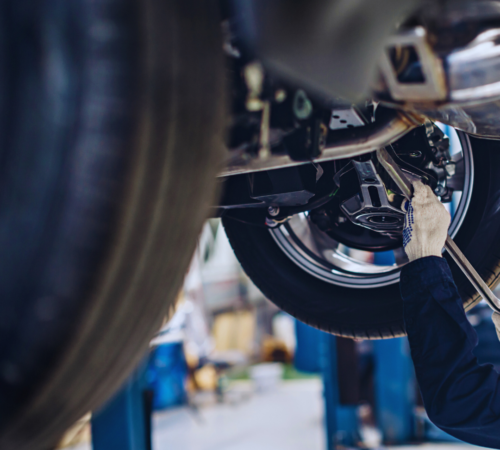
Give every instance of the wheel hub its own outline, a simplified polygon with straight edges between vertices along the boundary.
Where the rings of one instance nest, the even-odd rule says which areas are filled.
[[[374,231],[396,236],[402,233],[404,222],[404,214],[401,209],[401,197],[394,194],[388,195],[386,188],[379,174],[378,174],[373,161],[369,160],[364,162],[356,161],[352,161],[353,167],[357,174],[360,188],[360,192],[341,203],[340,208],[349,219],[355,224],[369,229]]]
[[[402,246],[401,231],[404,225],[404,215],[401,209],[402,196],[392,180],[376,162],[365,159],[356,171],[352,162],[343,161],[337,164],[334,179],[339,188],[328,204],[309,212],[295,215],[282,225],[269,232],[286,255],[300,267],[314,276],[330,283],[351,288],[376,288],[396,283],[399,279],[400,269],[408,262]],[[469,140],[465,134],[449,129],[447,133],[453,145],[448,156],[444,150],[426,151],[425,144],[429,137],[428,133],[416,134],[392,147],[400,167],[407,174],[412,172],[415,179],[429,175],[433,177],[435,192],[440,185],[444,193],[440,201],[448,203],[452,219],[449,231],[451,237],[455,236],[466,215],[472,192],[474,174],[472,153]],[[358,173],[361,173],[367,198],[366,202]],[[450,160],[456,169],[453,176],[449,170]],[[370,195],[370,188],[375,188],[378,194],[378,201],[375,195]],[[380,181],[385,185],[382,192]]]

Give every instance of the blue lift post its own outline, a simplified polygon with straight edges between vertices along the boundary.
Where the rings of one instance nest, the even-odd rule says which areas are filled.
[[[407,338],[396,338],[374,341],[375,375],[374,381],[375,391],[376,414],[379,427],[383,434],[384,442],[394,444],[405,444],[415,437],[414,422],[414,412],[416,396],[416,381]],[[385,265],[395,264],[394,255],[391,251],[375,253],[374,264]]]
[[[322,374],[325,415],[325,426],[328,450],[333,450],[338,446],[355,446],[359,434],[358,430],[359,426],[356,406],[345,406],[340,404],[337,341],[336,337],[300,322],[296,320],[296,331],[297,343],[294,363],[297,370],[312,373],[318,373]]]
[[[147,388],[146,375],[147,363],[146,359],[116,395],[100,410],[94,413],[91,421],[93,450],[151,450],[151,411],[152,399]]]
[[[339,385],[337,357],[337,341],[335,336],[325,333],[321,333],[320,348],[320,357],[324,388],[325,412],[327,439],[327,450],[335,450],[337,446],[352,447],[356,445],[358,434],[359,426],[357,414],[357,408],[354,406],[344,406],[340,404]]]
[[[374,341],[375,370],[375,395],[378,423],[386,443],[395,444],[402,444],[410,441],[415,437],[414,424],[414,412],[416,396],[416,382],[407,338],[398,338],[394,339]]]
[[[337,419],[337,409],[339,405],[338,382],[337,373],[335,336],[330,336],[325,334],[320,341],[321,359],[321,364],[323,380],[324,392],[325,415],[327,438],[327,450],[334,450],[336,446],[338,426]]]

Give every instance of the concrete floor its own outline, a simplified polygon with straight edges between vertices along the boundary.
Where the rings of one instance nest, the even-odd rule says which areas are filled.
[[[323,410],[321,394],[322,386],[319,379],[284,382],[272,390],[264,393],[257,393],[247,397],[243,391],[240,397],[236,395],[230,396],[233,404],[223,403],[199,408],[199,414],[192,413],[186,408],[157,414],[154,419],[154,450],[312,450],[321,450],[325,448],[323,432]],[[236,387],[232,394],[238,393]]]
[[[325,450],[325,442],[323,420],[322,385],[318,379],[283,382],[273,390],[261,393],[253,393],[249,384],[245,382],[235,384],[223,404],[215,403],[213,396],[199,397],[197,410],[185,407],[155,414],[153,420],[153,450]],[[425,444],[416,446],[389,447],[390,450],[474,450],[480,447],[456,444]],[[70,450],[91,450],[91,445],[78,445]]]

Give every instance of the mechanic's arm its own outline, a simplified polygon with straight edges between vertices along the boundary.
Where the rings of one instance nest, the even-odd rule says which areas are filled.
[[[449,215],[428,187],[415,182],[415,194],[409,206],[404,234],[405,249],[411,262],[403,268],[401,276],[401,291],[403,299],[405,324],[418,381],[428,415],[431,421],[444,431],[462,440],[473,444],[500,449],[500,377],[491,365],[479,365],[473,353],[477,340],[476,333],[466,318],[462,303],[447,263],[441,256],[450,219]]]

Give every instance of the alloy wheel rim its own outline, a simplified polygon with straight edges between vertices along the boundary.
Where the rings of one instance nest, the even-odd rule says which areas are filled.
[[[374,262],[369,262],[370,258],[369,254],[375,255],[375,252],[368,252],[352,249],[335,240],[320,230],[309,218],[307,213],[301,213],[292,217],[289,221],[277,228],[270,230],[271,236],[288,258],[302,269],[315,277],[334,285],[358,289],[363,288],[367,289],[386,286],[398,283],[402,267],[408,262],[402,246],[392,251],[394,264],[383,264],[375,262],[377,257],[373,257]],[[461,153],[464,160],[464,179],[462,191],[458,191],[454,194],[456,199],[451,205],[452,221],[448,232],[453,237],[457,234],[467,213],[472,195],[474,173],[472,149],[467,134],[450,128],[447,132],[453,145],[458,149],[454,154]]]

